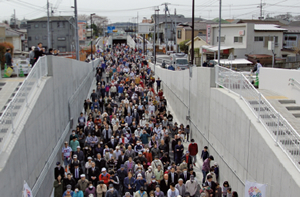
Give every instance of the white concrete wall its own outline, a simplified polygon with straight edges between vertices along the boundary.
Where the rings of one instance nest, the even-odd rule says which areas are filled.
[[[30,114],[23,114],[29,118],[24,123],[24,127],[14,146],[5,166],[0,171],[0,185],[1,197],[16,196],[22,196],[23,181],[26,180],[30,187],[33,187],[53,150],[67,125],[72,115],[76,120],[83,107],[83,98],[86,98],[94,76],[92,64],[64,58],[52,56],[48,58],[48,65],[50,76],[44,81],[40,87],[40,92],[36,94],[37,100],[33,106],[30,106],[31,110]],[[62,162],[60,149],[55,160],[50,164],[51,166],[42,185],[36,196],[50,196],[54,178],[54,169],[56,161]],[[85,81],[88,88],[82,88],[81,95],[75,98],[81,101],[81,105],[72,105],[73,110],[73,114],[69,114],[69,108],[68,103],[75,90],[79,88],[79,84],[83,81],[86,76],[89,80]],[[70,137],[67,134],[67,139]]]
[[[299,173],[281,149],[277,147],[272,139],[262,125],[258,123],[255,117],[245,103],[238,97],[224,89],[219,88],[215,88],[214,79],[214,68],[193,68],[193,76],[191,82],[191,122],[192,136],[201,148],[208,145],[210,154],[214,156],[215,160],[220,166],[220,181],[221,185],[226,180],[230,182],[232,188],[239,193],[239,196],[244,196],[244,182],[247,180],[255,182],[268,184],[267,192],[267,196],[297,196],[300,191],[300,178]],[[155,72],[163,81],[163,89],[168,101],[168,103],[176,114],[179,123],[187,124],[186,118],[188,107],[188,71],[170,71],[157,67]]]
[[[300,70],[281,69],[273,68],[261,68],[260,73],[259,79],[259,83],[260,89],[264,89],[272,91],[284,96],[288,97],[288,98],[296,100],[296,104],[300,104],[300,89],[299,87],[290,85],[291,81],[288,79],[292,78],[300,82]]]

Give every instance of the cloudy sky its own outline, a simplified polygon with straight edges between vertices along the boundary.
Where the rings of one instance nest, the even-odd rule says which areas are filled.
[[[153,14],[155,7],[159,6],[161,14],[164,10],[164,6],[160,5],[165,2],[170,2],[169,9],[172,15],[176,9],[177,14],[182,14],[187,17],[191,17],[191,8],[192,0],[171,0],[167,1],[157,0],[83,0],[77,0],[78,4],[78,10],[79,14],[88,14],[95,13],[101,16],[106,16],[112,22],[132,22],[136,21],[135,17],[139,16],[139,22],[144,17],[150,18],[151,14]],[[25,18],[32,19],[43,16],[46,16],[46,8],[47,0],[0,0],[0,21],[8,20],[16,9],[16,18],[21,19]],[[260,12],[258,7],[261,1],[262,0],[254,0],[250,1],[240,0],[223,0],[222,2],[223,6],[222,17],[226,19],[233,18],[257,18]],[[300,15],[300,0],[263,0],[264,4],[264,15],[274,16],[280,14],[285,14],[288,12],[294,15]],[[210,19],[218,17],[218,8],[219,0],[195,0],[195,16]],[[70,7],[74,5],[74,0],[49,0],[50,6],[54,7],[55,15],[73,15],[73,9]]]

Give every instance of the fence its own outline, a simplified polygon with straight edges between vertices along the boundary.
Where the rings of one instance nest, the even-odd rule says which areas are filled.
[[[0,118],[0,153],[2,153],[5,149],[8,144],[9,140],[11,139],[11,135],[14,133],[20,122],[26,109],[30,104],[34,95],[35,91],[39,86],[41,82],[42,77],[47,76],[48,72],[47,61],[46,57],[40,57],[26,78],[13,98],[9,103]]]
[[[244,75],[243,73],[236,72],[226,68],[220,66],[216,66],[216,84],[222,87],[239,96],[247,105],[259,121],[269,133],[278,146],[279,146],[292,162],[299,172],[300,170],[300,136],[297,132],[282,115],[273,108],[273,107],[261,93],[259,93]]]

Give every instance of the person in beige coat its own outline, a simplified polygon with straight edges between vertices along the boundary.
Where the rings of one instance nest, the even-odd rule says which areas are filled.
[[[98,184],[96,189],[97,195],[97,197],[104,197],[107,191],[107,187],[105,183],[104,185],[104,181],[98,181]]]

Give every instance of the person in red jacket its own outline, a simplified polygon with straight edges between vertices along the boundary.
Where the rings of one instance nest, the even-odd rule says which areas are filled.
[[[103,180],[102,181],[107,185],[108,188],[110,178],[110,174],[108,172],[107,174],[106,168],[102,168],[101,172],[102,170],[102,172],[99,176],[99,181]]]
[[[191,142],[188,147],[188,151],[190,152],[190,155],[193,159],[193,161],[194,167],[197,160],[198,147],[197,143],[194,142],[194,139],[191,139]]]

